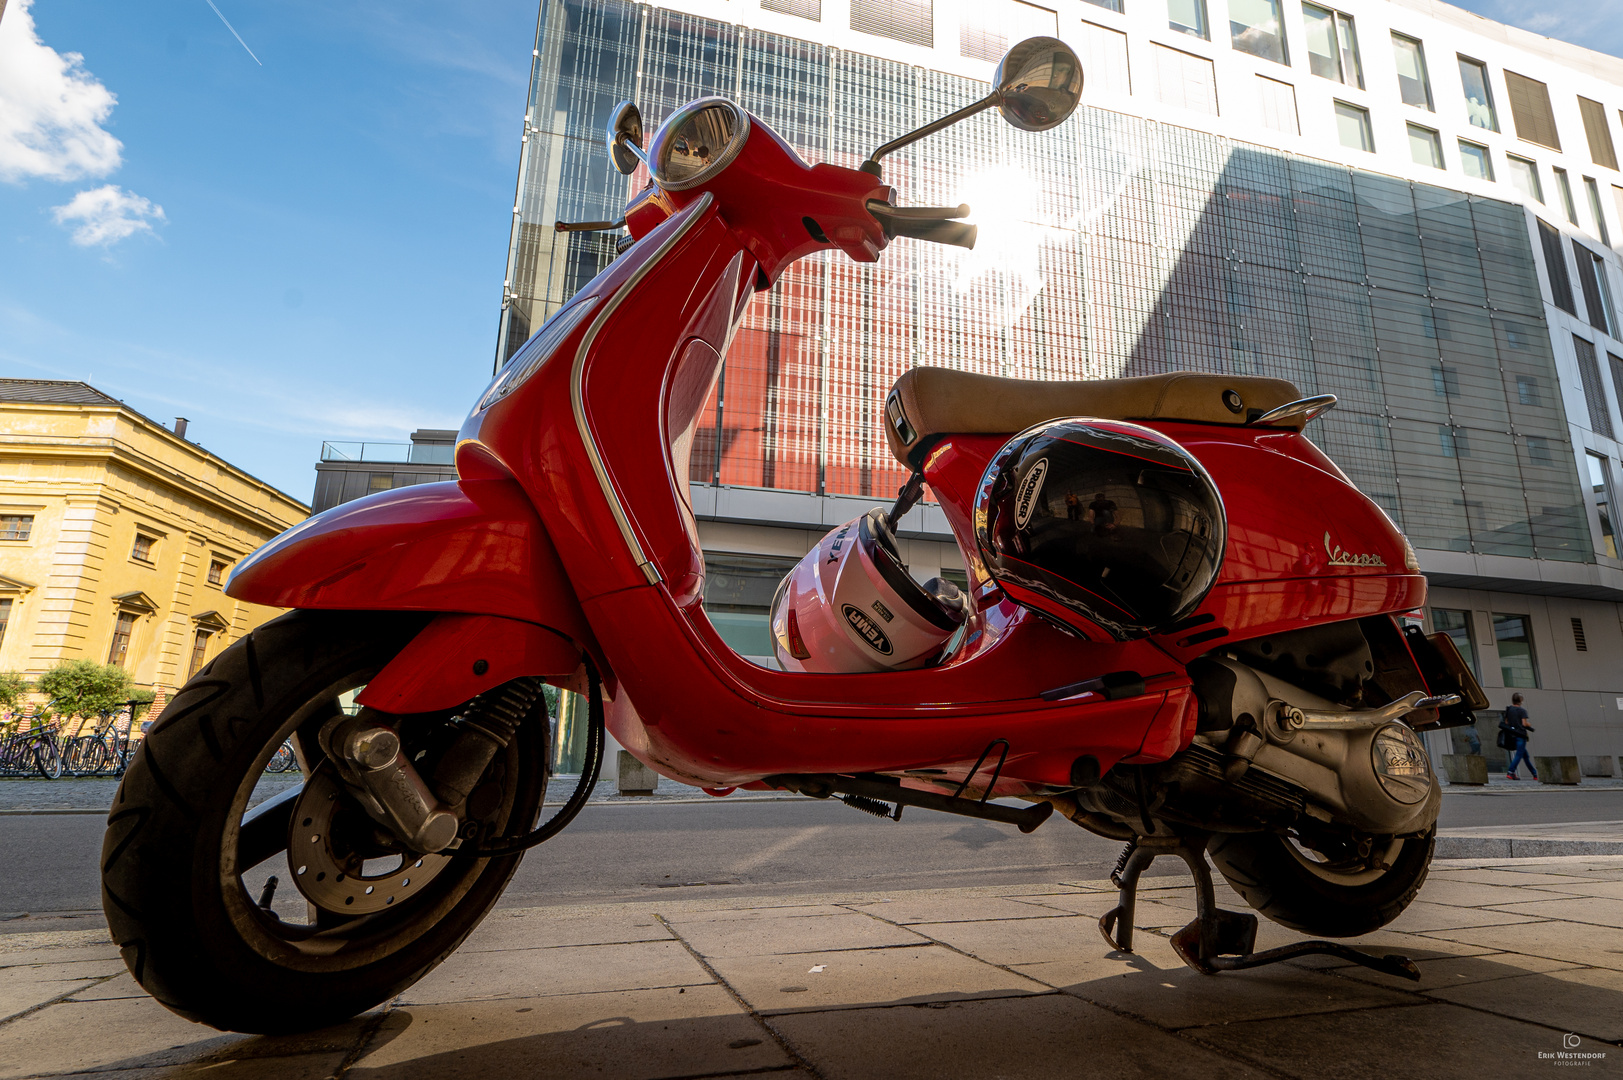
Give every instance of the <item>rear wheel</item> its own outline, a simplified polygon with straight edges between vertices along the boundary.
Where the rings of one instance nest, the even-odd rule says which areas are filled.
[[[103,849],[103,901],[112,934],[140,985],[172,1011],[223,1029],[263,1033],[305,1030],[338,1022],[394,996],[445,959],[494,905],[520,857],[489,859],[412,853],[365,815],[321,757],[313,732],[345,708],[359,689],[420,629],[425,619],[414,615],[296,612],[270,622],[230,647],[181,690],[139,746],[114,801]],[[545,714],[529,717],[468,799],[469,815],[484,838],[529,830],[545,793]],[[249,810],[250,798],[273,756],[289,737],[298,739],[310,771],[303,784]],[[401,718],[398,727],[409,757],[426,773],[448,743],[450,712]],[[266,892],[273,873],[281,886]]]
[[[1367,850],[1324,853],[1305,848],[1291,838],[1272,833],[1218,834],[1209,842],[1208,853],[1224,878],[1256,911],[1279,924],[1314,936],[1347,937],[1370,933],[1395,919],[1412,901],[1425,880],[1435,845],[1435,829],[1417,837],[1384,837],[1371,839]]]

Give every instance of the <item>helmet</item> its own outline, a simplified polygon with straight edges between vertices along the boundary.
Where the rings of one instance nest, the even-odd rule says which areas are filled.
[[[771,623],[777,659],[790,672],[850,673],[923,667],[931,661],[966,618],[969,608],[967,597],[952,583],[937,577],[922,585],[916,582],[901,559],[885,513],[877,508],[827,534],[781,582],[771,606]]]
[[[1216,582],[1226,543],[1226,515],[1214,483],[1199,462],[1174,440],[1144,426],[1118,421],[1068,417],[1032,427],[1012,438],[991,462],[979,488],[975,514],[977,547],[987,571],[1013,600],[1085,634],[1090,622],[1120,640],[1136,638],[1189,616]]]

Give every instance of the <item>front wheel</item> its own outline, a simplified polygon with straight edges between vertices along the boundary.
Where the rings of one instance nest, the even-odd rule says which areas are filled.
[[[293,612],[264,625],[225,650],[177,694],[131,760],[110,814],[103,850],[103,900],[111,931],[134,977],[161,1003],[183,1016],[224,1029],[264,1034],[307,1030],[342,1021],[399,993],[447,957],[493,906],[519,862],[519,855],[491,859],[413,853],[372,822],[322,760],[314,734],[327,720],[352,709],[353,695],[416,634],[425,617],[396,614]],[[531,715],[469,796],[464,835],[499,836],[531,828],[545,790],[545,722]],[[426,776],[454,736],[453,711],[400,718],[398,728],[408,755]],[[299,741],[309,772],[303,785],[249,809],[250,798],[274,754],[290,737]]]
[[[1347,851],[1338,860],[1299,845],[1289,837],[1269,833],[1219,834],[1210,841],[1207,852],[1227,882],[1258,912],[1281,925],[1315,936],[1348,937],[1369,933],[1391,922],[1412,902],[1426,878],[1435,845],[1434,828],[1419,836],[1371,838],[1368,851]]]
[[[36,744],[34,750],[35,767],[41,776],[48,779],[59,779],[63,774],[63,763],[61,754],[56,743],[48,738]]]

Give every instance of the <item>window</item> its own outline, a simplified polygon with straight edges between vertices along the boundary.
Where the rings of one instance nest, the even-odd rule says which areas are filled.
[[[1618,168],[1617,158],[1604,106],[1598,102],[1579,96],[1578,101],[1593,162],[1614,170]]]
[[[1502,677],[1506,688],[1539,688],[1538,670],[1527,615],[1494,613],[1493,618],[1495,639],[1498,648]]]
[[[1129,95],[1132,91],[1128,59],[1127,35],[1123,32],[1083,21],[1079,23],[1080,37],[1074,40],[1088,82],[1095,94],[1102,91],[1108,94]]]
[[[1304,3],[1303,9],[1309,53],[1310,71],[1315,75],[1362,89],[1364,85],[1353,18],[1340,12]]]
[[[1344,146],[1373,153],[1375,148],[1368,110],[1345,102],[1336,101],[1334,105],[1340,142]]]
[[[1287,48],[1282,28],[1280,0],[1229,0],[1231,44],[1237,50],[1282,64],[1289,64]]]
[[[391,474],[375,473],[368,477],[368,492],[372,493],[389,490],[393,487],[393,478]]]
[[[149,563],[153,561],[153,551],[156,541],[153,537],[137,533],[131,553],[132,558],[136,560]]]
[[[1517,376],[1516,381],[1518,400],[1519,404],[1536,407],[1541,406],[1542,402],[1537,379],[1530,376]]]
[[[1554,121],[1546,84],[1506,70],[1505,76],[1516,133],[1519,139],[1557,150],[1561,148]]]
[[[1548,438],[1528,436],[1526,440],[1528,460],[1533,463],[1543,465],[1554,465],[1554,457],[1551,451]]]
[[[1490,152],[1486,146],[1470,142],[1462,139],[1458,142],[1463,172],[1468,176],[1492,182],[1495,178]]]
[[[1542,204],[1544,197],[1536,163],[1531,160],[1507,154],[1507,166],[1512,185],[1525,195]]]
[[[1441,453],[1446,458],[1459,458],[1471,456],[1468,434],[1467,430],[1463,428],[1440,425],[1438,429]]]
[[[196,675],[203,665],[211,632],[207,630],[200,629],[195,632],[187,679],[189,679]]]
[[[933,0],[851,0],[849,25],[850,29],[928,48],[933,47]]]
[[[106,663],[122,667],[124,665],[131,639],[136,614],[127,612],[118,612],[113,637]]]
[[[1122,0],[1086,0],[1093,4],[1120,14],[1123,10]]]
[[[1618,543],[1613,523],[1612,495],[1609,477],[1609,463],[1606,457],[1590,452],[1585,452],[1589,484],[1597,510],[1602,552],[1612,558],[1618,558]]]
[[[1573,342],[1582,385],[1590,420],[1591,430],[1608,438],[1614,437],[1609,407],[1606,401],[1594,345],[1585,339],[1574,335]]]
[[[1613,379],[1614,393],[1623,393],[1623,357],[1608,352],[1609,364]]]
[[[743,656],[770,657],[774,652],[770,622],[770,611],[775,591],[785,575],[795,564],[794,560],[748,555],[705,553],[704,612],[728,646]]]
[[[1205,0],[1168,0],[1168,13],[1169,27],[1178,32],[1205,39],[1209,39]]]
[[[1610,246],[1609,231],[1600,196],[1598,184],[1594,178],[1584,177],[1583,181],[1590,210],[1596,226],[1595,231],[1604,245]]]
[[[208,584],[217,586],[221,585],[229,564],[215,558],[210,563],[207,575]]]
[[[1158,99],[1164,104],[1214,115],[1218,113],[1214,68],[1211,60],[1186,53],[1152,42],[1156,65]]]
[[[1585,299],[1588,319],[1592,326],[1614,337],[1620,336],[1604,260],[1579,242],[1573,240],[1572,245],[1578,269],[1578,276]]]
[[[1480,670],[1478,662],[1477,652],[1471,631],[1470,611],[1433,608],[1431,612],[1435,632],[1447,634],[1473,674],[1480,678]]]
[[[1433,105],[1421,41],[1393,32],[1392,37],[1401,97],[1405,104],[1433,111]]]
[[[9,622],[9,618],[12,611],[13,603],[12,599],[0,599],[0,646],[3,646],[4,636]]]
[[[821,21],[821,0],[761,0],[761,9],[800,17],[813,21]]]
[[[960,25],[960,55],[996,63],[1011,44],[1034,36],[1054,37],[1058,33],[1057,16],[1054,11],[1018,0],[992,0],[991,3],[966,8]]]
[[[1540,219],[1538,223],[1542,250],[1545,260],[1547,277],[1551,288],[1552,302],[1566,312],[1577,315],[1560,234],[1551,226]]]
[[[0,515],[0,540],[27,541],[30,537],[34,519],[34,515]]]
[[[1412,157],[1415,163],[1441,169],[1445,168],[1439,135],[1436,131],[1411,123],[1406,125]]]
[[[1558,190],[1569,222],[1574,225],[1578,224],[1577,212],[1566,170],[1558,167],[1553,167],[1552,171],[1555,177]]]
[[[1260,116],[1264,125],[1270,129],[1298,136],[1300,132],[1294,85],[1258,74],[1256,81],[1258,91]]]
[[[1588,651],[1586,636],[1581,618],[1570,617],[1576,651]]]
[[[1619,187],[1615,185],[1612,188],[1614,196],[1614,201],[1617,207],[1620,217],[1620,221],[1623,221],[1623,187]]]
[[[1486,65],[1478,61],[1459,56],[1458,62],[1469,122],[1474,126],[1497,132],[1499,127],[1492,97]]]

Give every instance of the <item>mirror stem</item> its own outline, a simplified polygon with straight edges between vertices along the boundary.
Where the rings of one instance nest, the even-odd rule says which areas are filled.
[[[636,142],[632,140],[626,132],[621,131],[616,134],[616,144],[630,150],[636,158],[651,169],[651,165],[646,153]]]
[[[893,152],[998,104],[999,94],[995,91],[985,98],[887,143],[875,150],[866,161],[859,166],[860,170],[875,176],[881,175],[880,159]]]

